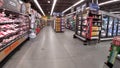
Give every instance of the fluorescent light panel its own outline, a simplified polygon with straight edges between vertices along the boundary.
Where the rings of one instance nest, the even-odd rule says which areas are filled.
[[[50,1],[47,2],[50,3]]]
[[[73,7],[83,2],[85,0],[81,0],[79,1],[73,5],[62,12],[63,13],[67,12],[69,10]],[[99,4],[99,6],[100,6],[111,3],[115,2],[120,1],[120,0],[109,0],[111,1],[107,1]],[[87,8],[89,8],[88,6]]]
[[[81,3],[85,1],[86,0],[81,0],[77,2],[68,8],[61,13],[64,13],[71,9],[71,8],[76,6]]]
[[[56,4],[57,0],[54,0],[53,3],[50,15],[52,15]]]
[[[109,0],[111,1],[107,1],[99,4],[99,6],[100,6],[111,3],[115,2],[120,1],[120,0]]]
[[[44,16],[45,16],[45,14],[42,9],[37,0],[34,0],[34,1],[38,7],[40,11],[41,11]]]
[[[117,13],[115,14],[120,13],[120,11],[115,11],[117,12],[109,12],[112,13]]]

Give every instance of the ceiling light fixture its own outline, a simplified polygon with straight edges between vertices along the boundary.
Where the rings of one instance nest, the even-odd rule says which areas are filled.
[[[23,1],[22,0],[18,0],[19,3],[22,4],[23,4]]]
[[[120,1],[120,0],[109,0],[111,1],[107,1],[99,4],[99,6],[100,6],[111,3],[115,2]]]
[[[81,3],[85,1],[86,0],[81,0],[77,2],[68,8],[61,13],[63,13],[67,12],[67,11]]]
[[[44,16],[45,16],[45,14],[42,9],[37,0],[34,0],[34,1],[38,7],[40,11],[41,11]]]
[[[54,0],[53,3],[50,15],[52,15],[56,4],[57,0]]]
[[[48,0],[48,4],[49,3],[51,2]]]
[[[120,13],[120,11],[117,11],[113,12],[109,12],[112,13],[116,14]]]
[[[69,10],[73,7],[83,2],[85,0],[80,0],[82,1],[79,1],[73,5],[62,12],[63,13],[67,12]],[[100,6],[111,3],[115,2],[120,1],[120,0],[110,0],[112,1],[107,1],[99,4],[99,6]],[[87,9],[89,8],[88,6]]]

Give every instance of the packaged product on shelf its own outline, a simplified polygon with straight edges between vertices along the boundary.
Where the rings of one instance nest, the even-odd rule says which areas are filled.
[[[92,32],[92,36],[98,36],[99,34],[99,32]]]
[[[92,30],[99,30],[99,27],[92,27]]]

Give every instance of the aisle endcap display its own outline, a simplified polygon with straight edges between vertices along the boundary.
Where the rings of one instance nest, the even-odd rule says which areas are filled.
[[[102,19],[103,23],[102,21],[101,32],[100,39],[101,41],[108,40],[112,40],[114,36],[116,36],[120,35],[120,29],[119,31],[120,27],[120,16],[107,12],[103,11],[99,11],[102,13]],[[113,27],[113,25],[114,25],[114,26]]]
[[[116,60],[115,60],[117,57],[119,53],[120,55],[120,36],[116,36],[115,38],[114,36],[110,49],[110,53],[108,59],[106,63],[107,66],[111,68],[113,67]]]
[[[62,33],[61,32],[63,33],[65,30],[65,24],[64,17],[63,16],[59,14],[60,15],[55,15],[54,17],[54,21],[52,25],[52,26],[56,33],[57,32],[60,33],[58,32]]]
[[[95,41],[98,42],[95,40],[99,40],[100,30],[101,30],[102,18],[102,14],[98,11],[93,10],[89,9],[84,9],[83,11],[77,12],[76,29],[74,37],[75,39],[76,37],[81,39],[81,40],[85,41],[85,43],[92,41]]]
[[[67,15],[66,16],[66,22],[65,26],[66,28],[71,30],[74,31],[75,31],[75,27],[76,19],[76,14],[74,13],[75,14]]]

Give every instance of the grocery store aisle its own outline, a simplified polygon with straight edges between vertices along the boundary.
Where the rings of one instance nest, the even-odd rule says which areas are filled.
[[[3,68],[103,68],[103,65],[106,60],[107,56],[109,52],[108,51],[110,43],[111,42],[103,42],[95,46],[96,45],[88,46],[84,46],[82,42],[81,41],[77,39],[73,39],[72,37],[74,33],[73,31],[66,30],[66,32],[64,33],[55,33],[51,27],[45,27],[37,37],[36,39],[32,40],[29,41],[25,43],[23,47],[22,47],[20,51],[19,51],[7,62]]]

